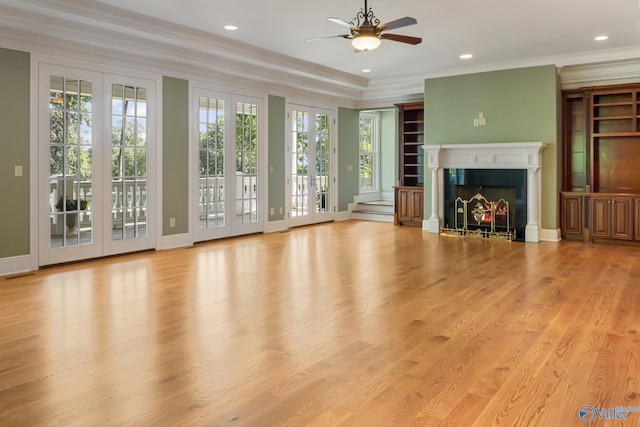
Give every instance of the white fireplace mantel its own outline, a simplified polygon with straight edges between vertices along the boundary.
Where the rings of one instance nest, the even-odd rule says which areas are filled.
[[[433,233],[439,233],[442,226],[442,219],[444,215],[444,169],[456,168],[461,169],[527,169],[527,224],[525,230],[525,242],[539,242],[541,207],[541,175],[542,161],[541,154],[547,144],[540,142],[515,142],[513,143],[455,144],[443,145],[422,145],[427,157],[427,166],[432,172],[432,215],[425,223],[424,228]]]

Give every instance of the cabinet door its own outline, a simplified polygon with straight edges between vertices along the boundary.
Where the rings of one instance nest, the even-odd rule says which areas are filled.
[[[410,221],[412,218],[412,199],[411,201],[412,191],[405,189],[397,189],[397,193],[398,195],[397,199],[398,203],[397,210],[398,219],[401,221]]]
[[[634,201],[634,213],[633,217],[635,222],[634,224],[635,236],[635,240],[640,240],[640,198],[635,198]]]
[[[627,197],[615,197],[611,199],[612,213],[610,225],[611,227],[611,237],[619,239],[629,240],[633,239],[633,210],[632,199]]]
[[[583,212],[582,203],[583,197],[580,195],[562,195],[562,224],[561,222],[562,233],[566,235],[583,235]]]
[[[592,213],[591,228],[592,236],[597,237],[610,237],[610,203],[611,199],[608,197],[603,197],[593,196],[591,204],[592,207],[591,212]]]
[[[416,190],[412,192],[412,219],[422,221],[423,217],[423,209],[424,205],[423,198],[423,191]]]

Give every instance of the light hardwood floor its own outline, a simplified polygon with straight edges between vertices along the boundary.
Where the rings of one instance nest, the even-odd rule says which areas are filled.
[[[287,232],[220,240],[182,249],[136,254],[44,269],[32,274],[0,280],[0,426],[86,426],[97,425],[192,426],[563,426],[640,426],[640,413],[630,412],[624,424],[619,420],[583,422],[579,416],[580,407],[640,407],[640,248],[575,242],[529,244],[445,237],[383,223],[348,221],[293,229]]]

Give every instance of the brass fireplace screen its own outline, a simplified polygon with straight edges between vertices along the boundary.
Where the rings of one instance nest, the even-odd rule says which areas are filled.
[[[454,228],[442,228],[441,233],[445,235],[465,236],[472,237],[514,241],[516,237],[515,229],[511,229],[511,214],[509,202],[503,198],[496,201],[489,200],[483,195],[478,193],[469,199],[465,199],[459,196],[455,200],[455,211]]]

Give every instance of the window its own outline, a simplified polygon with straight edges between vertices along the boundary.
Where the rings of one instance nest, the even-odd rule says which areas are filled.
[[[378,157],[379,137],[379,116],[375,113],[360,113],[359,140],[359,182],[360,192],[369,192],[378,191],[379,187],[379,172],[378,167],[379,161]]]

